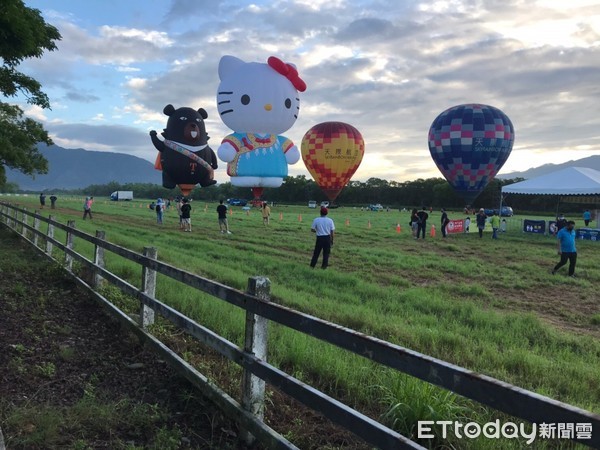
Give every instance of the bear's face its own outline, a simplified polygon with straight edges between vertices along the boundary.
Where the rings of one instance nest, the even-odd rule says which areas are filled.
[[[175,109],[172,105],[168,105],[163,109],[164,114],[169,116],[167,126],[162,134],[165,139],[192,146],[197,146],[206,145],[208,140],[208,136],[206,132],[204,120],[203,119],[207,118],[207,114],[205,110],[201,108],[197,110],[186,107]]]

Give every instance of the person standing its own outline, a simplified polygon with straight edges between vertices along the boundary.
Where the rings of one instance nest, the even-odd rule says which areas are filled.
[[[482,238],[486,223],[487,216],[485,213],[483,208],[481,208],[476,216],[476,224],[478,229],[479,237]]]
[[[587,209],[586,209],[583,214],[583,219],[586,227],[588,227],[591,219],[591,212]]]
[[[556,221],[556,230],[557,232],[561,230],[562,228],[566,227],[567,223],[567,219],[565,218],[564,214],[561,213],[557,218]]]
[[[425,239],[426,227],[426,222],[429,216],[426,210],[425,206],[423,206],[421,211],[418,212],[417,215],[419,219],[417,231],[417,239],[418,239],[420,235],[422,231],[422,239]]]
[[[50,197],[51,205],[51,209],[55,209],[55,205],[57,198],[57,196],[53,194]]]
[[[39,199],[40,205],[40,209],[43,209],[45,205],[45,202],[46,196],[43,192],[41,193],[40,194]]]
[[[92,214],[92,212],[93,196],[89,197],[86,197],[85,201],[84,202],[84,209],[83,220],[86,220],[86,216],[90,216],[89,217],[91,221],[93,219]]]
[[[557,233],[558,247],[558,253],[561,257],[560,261],[553,268],[551,273],[554,275],[558,269],[565,265],[568,260],[569,262],[568,275],[574,278],[575,265],[576,267],[577,254],[575,242],[576,234],[574,229],[575,221],[568,221],[565,227],[561,228]]]
[[[470,229],[469,231],[471,221],[470,217],[467,217],[464,221],[464,231],[465,233],[469,233]]]
[[[165,207],[165,204],[162,198],[158,198],[155,206],[155,210],[157,218],[157,224],[163,225],[163,215]]]
[[[266,201],[262,203],[262,211],[263,224],[266,225],[264,226],[269,225],[270,214],[271,210]]]
[[[492,235],[492,239],[496,239],[498,238],[497,234],[500,226],[500,218],[497,211],[494,211],[494,215],[492,216],[490,220],[492,227],[493,234]]]
[[[442,208],[441,211],[442,214],[441,219],[441,223],[442,237],[446,239],[447,234],[447,230],[446,228],[449,222],[448,214],[444,208]]]
[[[414,208],[411,213],[411,217],[410,224],[411,224],[412,236],[416,239],[418,239],[417,230],[418,232],[418,227],[420,219],[419,220],[418,212],[416,208]]]
[[[184,230],[185,228],[183,223],[182,212],[181,208],[183,204],[184,198],[182,198],[178,197],[176,200],[176,205],[177,211],[179,218],[179,224],[180,230]]]
[[[328,211],[327,207],[321,207],[320,212],[320,216],[314,219],[311,226],[311,232],[316,233],[316,240],[312,258],[310,264],[313,269],[316,265],[322,250],[323,253],[321,269],[326,269],[328,266],[329,257],[334,238],[335,225],[331,218],[327,217]]]
[[[228,226],[227,211],[227,207],[223,204],[223,200],[221,199],[218,206],[216,210],[218,214],[218,220],[221,234],[222,233],[232,234],[229,230]]]
[[[188,232],[192,232],[191,225],[191,212],[192,208],[187,198],[182,199],[181,212],[181,219],[183,226],[183,231]]]

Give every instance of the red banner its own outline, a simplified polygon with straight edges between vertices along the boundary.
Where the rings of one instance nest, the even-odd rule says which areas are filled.
[[[464,222],[463,218],[458,220],[450,220],[446,227],[446,230],[448,234],[459,233],[463,233],[464,231]]]

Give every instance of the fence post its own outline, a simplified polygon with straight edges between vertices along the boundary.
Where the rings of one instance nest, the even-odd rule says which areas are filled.
[[[145,266],[142,266],[142,292],[155,299],[156,281],[156,271]],[[143,303],[141,303],[140,312],[140,326],[145,329],[154,323],[155,318],[155,314],[154,310]],[[151,259],[157,259],[157,249],[154,247],[144,247],[143,255]]]
[[[53,246],[52,242],[49,240],[54,238],[54,226],[52,222],[54,221],[54,216],[50,215],[49,218],[47,234],[46,245],[46,252],[48,256],[52,256]]]
[[[27,211],[24,207],[22,215],[22,228],[21,232],[22,236],[26,239],[28,238],[28,230],[26,226],[28,225],[28,218]]]
[[[33,224],[35,231],[33,234],[33,242],[34,246],[38,247],[38,236],[39,226],[40,222],[38,216],[37,216],[37,211],[33,211],[36,215],[35,217],[34,215],[34,222]]]
[[[66,241],[65,246],[69,249],[73,249],[74,243],[74,236],[70,230],[67,230]],[[71,272],[73,263],[73,257],[67,252],[65,252],[65,264],[68,271]],[[67,222],[67,228],[75,228],[75,220],[71,220]]]
[[[265,361],[267,360],[268,320],[265,318],[246,311],[245,338],[244,350],[255,355],[256,357]],[[250,371],[244,370],[242,377],[242,407],[249,412],[262,421],[264,416],[265,381],[253,375]],[[267,277],[257,276],[248,279],[248,293],[263,300],[270,301],[270,281]],[[253,435],[246,431],[242,431],[241,437],[245,441],[247,445],[251,445],[255,439]]]
[[[104,256],[104,248],[96,244],[94,250],[94,263],[98,266],[103,268],[105,267]],[[99,287],[102,281],[102,277],[98,271],[95,268],[91,280],[92,287],[97,288]],[[105,231],[96,230],[96,238],[103,240],[105,239]]]
[[[11,220],[11,224],[10,226],[16,233],[17,229],[17,209],[15,208],[12,209]]]

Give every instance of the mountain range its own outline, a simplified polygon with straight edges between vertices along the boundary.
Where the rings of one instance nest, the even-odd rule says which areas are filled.
[[[520,172],[515,172],[499,175],[495,178],[504,179],[513,179],[518,178],[531,179],[570,167],[582,167],[589,168],[600,171],[600,154],[576,160],[572,160],[561,164],[546,164]]]
[[[162,184],[161,172],[154,169],[153,164],[144,159],[127,154],[95,151],[89,151],[82,149],[67,149],[54,145],[39,144],[38,149],[48,162],[49,169],[47,174],[31,176],[25,175],[15,170],[7,169],[7,181],[18,184],[20,190],[31,191],[39,191],[51,189],[75,189],[82,188],[95,184],[103,185],[114,181],[120,184],[131,183],[143,183]]]
[[[133,183],[143,183],[162,184],[161,172],[154,169],[153,164],[144,159],[130,155],[121,153],[90,151],[82,149],[66,149],[56,145],[48,146],[41,144],[37,148],[48,161],[49,167],[48,174],[38,175],[33,178],[15,170],[7,169],[7,181],[18,184],[20,190],[31,191],[39,191],[51,189],[77,189],[86,187],[93,184],[101,185],[116,182],[120,184]],[[600,170],[600,155],[593,156],[560,164],[547,164],[520,172],[513,172],[496,176],[501,179],[533,178],[569,167],[585,167]]]

